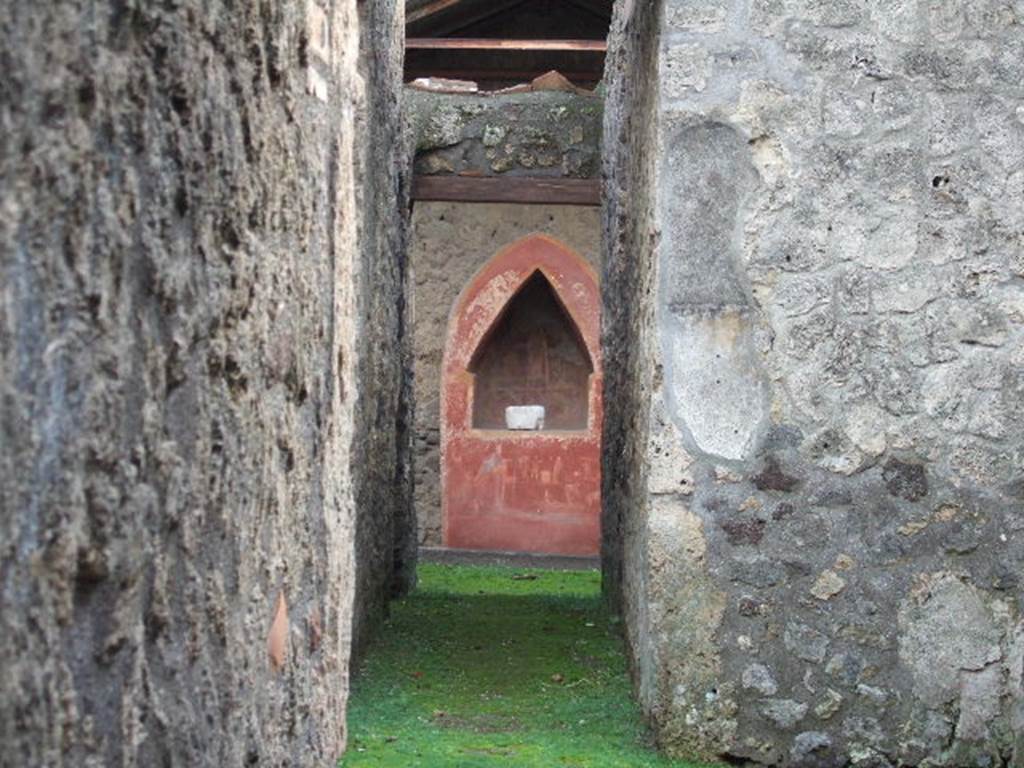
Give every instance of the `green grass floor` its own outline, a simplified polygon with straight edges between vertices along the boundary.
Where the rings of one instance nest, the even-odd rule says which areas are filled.
[[[349,749],[340,764],[346,768],[370,766],[482,768],[492,766],[607,768],[687,767],[695,765],[666,759],[653,751],[631,694],[619,623],[603,608],[599,595],[600,573],[431,565],[419,567],[420,587],[409,597],[392,604],[392,616],[354,678],[349,710]]]

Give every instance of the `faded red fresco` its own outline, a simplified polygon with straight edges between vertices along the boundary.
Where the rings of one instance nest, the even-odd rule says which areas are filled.
[[[449,547],[585,555],[598,554],[600,535],[600,442],[602,411],[602,372],[599,341],[600,303],[598,284],[592,267],[567,247],[548,236],[534,235],[514,243],[494,257],[473,279],[457,301],[449,324],[443,371],[441,407],[442,441],[442,490],[445,545]],[[546,405],[548,429],[531,433],[502,430],[504,405]],[[473,404],[479,386],[481,403]]]

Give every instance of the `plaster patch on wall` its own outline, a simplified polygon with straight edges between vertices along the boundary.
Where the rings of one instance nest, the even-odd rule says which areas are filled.
[[[660,392],[653,395],[650,420],[651,425],[647,451],[650,463],[648,474],[648,490],[651,494],[662,495],[692,495],[694,488],[694,478],[692,470],[695,460],[683,447],[683,437],[667,414],[663,397]]]
[[[753,455],[767,419],[768,399],[758,355],[748,292],[737,264],[745,203],[759,181],[747,142],[732,127],[712,122],[678,127],[666,144],[660,206],[663,236],[659,261],[659,301],[658,320],[665,370],[665,398],[667,409],[692,451],[724,460],[742,461]]]
[[[950,702],[960,694],[962,672],[978,672],[1003,658],[1002,644],[1006,627],[1000,626],[999,607],[988,604],[980,591],[951,574],[939,574],[905,602],[899,614],[900,636],[899,653],[901,661],[912,671],[917,693],[926,704],[938,707]]]
[[[670,315],[663,320],[662,329],[666,369],[671,371],[672,386],[665,387],[670,413],[685,427],[698,451],[727,460],[741,461],[752,455],[764,424],[766,408],[766,393],[755,362],[751,331],[743,316],[735,311],[722,315],[703,317],[679,317]]]

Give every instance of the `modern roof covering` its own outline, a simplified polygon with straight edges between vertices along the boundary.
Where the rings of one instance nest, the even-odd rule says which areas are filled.
[[[612,0],[406,0],[406,23],[409,36],[500,37],[606,39],[611,18]]]
[[[479,81],[484,88],[501,87],[531,80],[546,71],[557,70],[579,85],[594,86],[602,77],[606,40],[610,24],[613,0],[406,0],[406,80],[430,76]]]

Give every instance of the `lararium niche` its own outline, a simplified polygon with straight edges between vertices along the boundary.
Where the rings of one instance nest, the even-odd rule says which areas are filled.
[[[450,319],[443,366],[441,416],[441,462],[444,545],[455,548],[588,555],[598,554],[600,535],[600,450],[602,385],[599,340],[599,289],[592,267],[570,249],[549,236],[532,235],[506,248],[485,265],[461,294]]]

